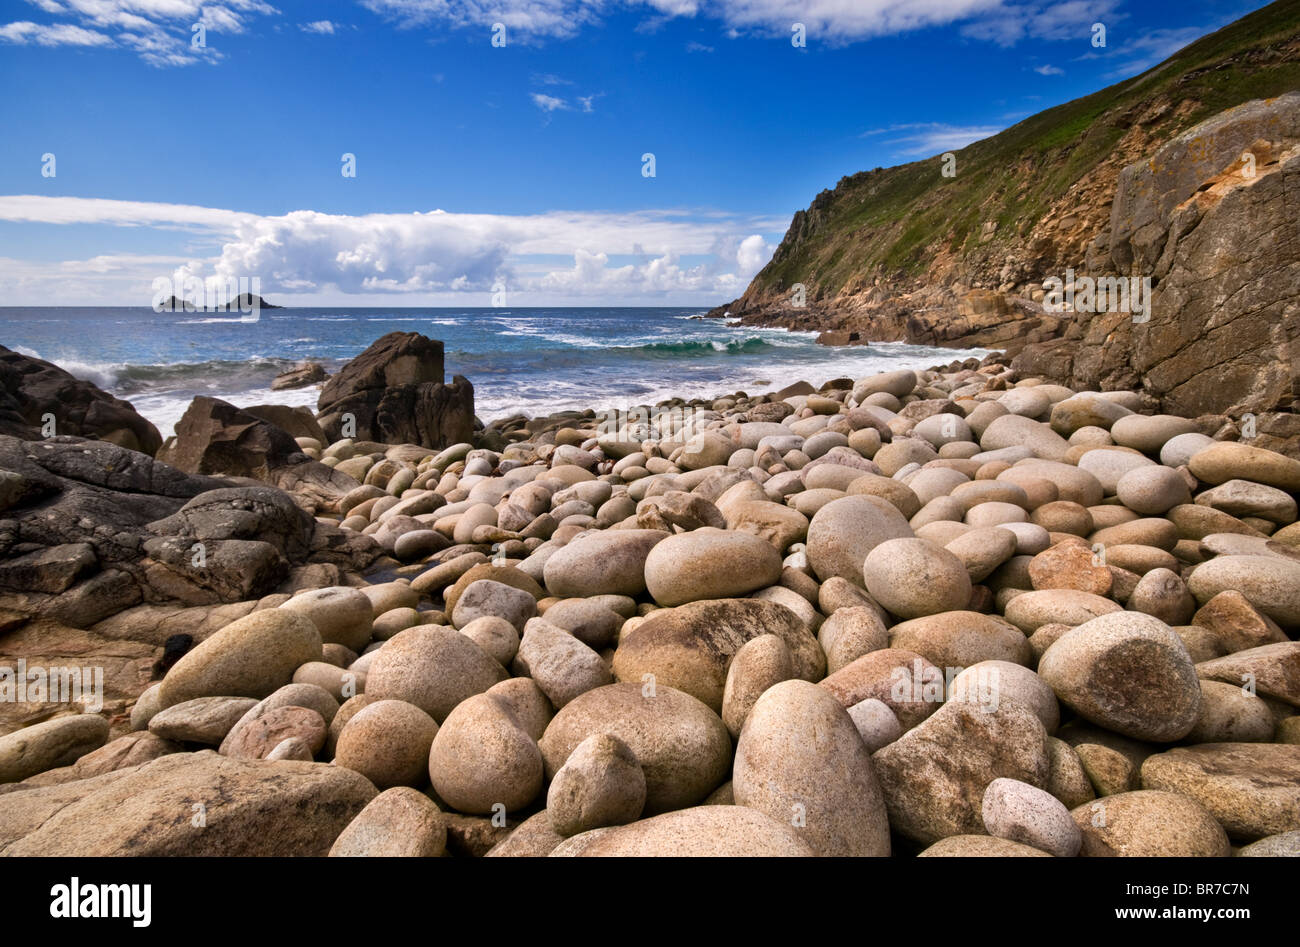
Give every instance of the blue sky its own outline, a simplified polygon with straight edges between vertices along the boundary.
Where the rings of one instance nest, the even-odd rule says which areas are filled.
[[[297,305],[488,305],[493,287],[505,285],[511,305],[711,305],[732,299],[769,258],[794,212],[844,175],[955,149],[1037,112],[1145,70],[1188,42],[1261,5],[1220,0],[906,0],[338,0],[310,3],[282,0],[0,0],[0,303],[149,305],[154,278],[259,277],[264,296]],[[1092,45],[1094,22],[1106,26],[1106,47]],[[805,24],[806,47],[791,44],[795,22]],[[355,155],[356,177],[342,175],[343,154]],[[492,46],[495,23],[504,24],[505,46]],[[646,153],[654,154],[655,176],[642,174]]]

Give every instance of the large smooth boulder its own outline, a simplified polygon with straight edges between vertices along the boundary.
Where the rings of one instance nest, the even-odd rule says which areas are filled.
[[[927,845],[950,836],[983,833],[982,805],[985,788],[996,778],[1014,779],[1038,788],[1046,788],[1050,770],[1046,731],[1034,712],[1015,701],[1001,701],[993,708],[962,700],[943,705],[936,713],[875,754],[873,759],[887,805],[891,828],[909,838]]]
[[[892,504],[882,498],[864,495],[843,497],[826,504],[813,517],[808,528],[807,561],[822,582],[833,577],[841,577],[859,586],[863,585],[863,564],[868,554],[880,544],[892,539],[911,538],[913,534],[908,522]]]
[[[108,720],[96,714],[81,714],[57,717],[0,737],[0,783],[17,782],[39,773],[59,767],[71,765],[84,755],[101,747],[106,743],[109,733]]]
[[[774,602],[750,599],[725,599],[697,602],[652,613],[643,623],[622,637],[613,659],[613,673],[618,680],[638,684],[651,674],[656,683],[680,690],[708,704],[715,712],[721,712],[729,662],[746,642],[765,634],[777,635],[791,651],[795,675],[811,682],[820,679],[825,672],[825,657],[817,641],[792,610]]]
[[[1234,839],[1249,841],[1284,832],[1300,830],[1300,745],[1260,743],[1217,743],[1176,748],[1148,757],[1140,771],[1144,788],[1181,794],[1203,805]]]
[[[651,549],[645,564],[646,586],[652,597],[661,605],[669,607],[700,600],[738,597],[776,583],[781,576],[781,555],[771,543],[751,533],[705,527],[668,537]]]
[[[1201,704],[1201,691],[1195,667],[1181,638],[1167,624],[1154,617],[1124,610],[1095,618],[1066,632],[1050,646],[1040,659],[1038,673],[1061,701],[1092,722],[1122,735],[1154,742],[1172,742],[1186,736],[1198,720]]]
[[[786,681],[767,689],[750,711],[738,740],[732,784],[736,802],[790,823],[818,855],[863,856],[888,856],[890,852],[889,824],[882,795],[869,752],[848,712],[824,689],[806,681]]]
[[[646,776],[646,814],[651,815],[698,804],[725,779],[732,760],[731,737],[719,716],[694,697],[663,685],[617,683],[590,690],[561,709],[550,722],[540,742],[547,779],[553,778],[575,749],[590,735],[604,732],[619,738],[633,751]]]
[[[233,760],[209,751],[168,755],[137,767],[63,785],[0,795],[0,855],[85,857],[132,856],[324,856],[342,831],[378,792],[360,773],[314,762]]]
[[[543,567],[543,576],[546,588],[552,595],[563,597],[588,597],[607,594],[637,597],[646,590],[645,568],[647,559],[653,547],[669,535],[661,530],[621,529],[588,532],[574,539],[550,556]]]
[[[410,702],[441,723],[457,705],[508,677],[506,670],[469,638],[448,627],[423,625],[406,629],[387,641],[374,657],[366,676],[366,696],[376,700],[394,699]]]
[[[301,664],[322,660],[322,641],[315,625],[306,616],[278,609],[263,609],[231,623],[187,653],[171,669],[160,684],[159,697],[162,708],[200,697],[223,696],[262,698],[291,681],[294,672]]]
[[[553,857],[599,857],[620,856],[643,857],[810,857],[813,853],[794,829],[755,810],[741,806],[710,805],[670,812],[619,827],[596,829],[573,837],[551,851]]]

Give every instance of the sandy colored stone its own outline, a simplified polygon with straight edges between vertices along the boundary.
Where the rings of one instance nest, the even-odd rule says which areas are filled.
[[[1300,492],[1300,462],[1273,451],[1234,442],[1217,442],[1192,455],[1188,463],[1193,475],[1203,482],[1216,485],[1235,479],[1249,480],[1293,492]]]
[[[1174,571],[1159,567],[1142,576],[1127,599],[1126,609],[1153,616],[1172,626],[1187,624],[1196,610],[1196,603],[1182,578]]]
[[[105,745],[109,735],[109,723],[105,718],[96,714],[80,714],[56,717],[0,737],[0,784],[21,781],[31,776],[59,767],[72,765],[81,757]]]
[[[1068,541],[1059,543],[1034,556],[1029,565],[1029,574],[1034,590],[1070,589],[1105,597],[1111,590],[1112,576],[1106,565],[1101,563],[1090,546],[1083,542]]]
[[[567,837],[593,829],[630,823],[640,816],[646,800],[646,781],[644,773],[635,755],[623,741],[609,734],[594,734],[581,742],[551,781],[547,796],[547,809],[552,829],[561,836]]]
[[[543,570],[546,589],[553,595],[564,597],[583,597],[605,594],[616,594],[636,597],[645,592],[645,564],[651,548],[669,535],[661,530],[608,530],[589,533],[568,543],[547,560]]]
[[[1050,768],[1048,782],[1045,788],[1068,808],[1072,810],[1097,796],[1077,751],[1067,743],[1054,737],[1049,737],[1047,743]]]
[[[1084,717],[1100,726],[1137,739],[1168,743],[1182,738],[1193,728],[1200,711],[1200,689],[1194,666],[1180,638],[1162,621],[1136,612],[1118,612],[1096,618],[1067,632],[1042,655],[1037,673],[1051,686],[1059,699]]]
[[[569,633],[552,625],[543,618],[535,618],[528,622],[512,667],[515,672],[532,678],[554,707],[563,707],[583,693],[610,683],[614,679],[604,659],[596,652]]]
[[[654,814],[698,804],[725,779],[732,760],[731,738],[720,718],[709,707],[689,695],[659,684],[652,689],[639,683],[618,683],[590,690],[559,710],[539,742],[549,778],[554,775],[583,740],[595,733],[609,733],[626,743],[639,761],[647,779],[646,814]]]
[[[376,794],[375,788],[360,774],[326,764],[292,761],[274,763],[231,759],[206,751],[172,754],[134,768],[68,784],[0,796],[0,854],[78,857],[132,856],[324,856],[339,834]],[[203,806],[204,828],[195,828],[196,805]]]
[[[1082,835],[1082,846],[1079,853],[1081,857],[1227,857],[1230,853],[1230,845],[1223,829],[1208,810],[1189,797],[1175,793],[1138,790],[1109,796],[1081,805],[1070,813]]]
[[[285,706],[272,709],[249,721],[239,724],[221,744],[222,754],[235,759],[257,760],[264,759],[284,740],[296,738],[302,741],[314,756],[324,745],[327,733],[327,724],[320,714],[308,708],[297,706]]]
[[[1071,817],[1069,809],[1047,791],[1013,779],[997,778],[986,787],[982,801],[981,814],[985,828],[992,836],[1038,848],[1058,857],[1072,857],[1078,853],[1082,840],[1080,830]]]
[[[1150,757],[1142,764],[1141,777],[1143,788],[1181,794],[1195,800],[1213,815],[1232,838],[1247,841],[1300,829],[1300,746],[1265,743],[1215,743],[1173,749]]]
[[[806,681],[791,680],[772,686],[756,702],[738,739],[732,785],[736,802],[791,823],[817,855],[887,856],[890,851],[889,824],[870,754],[847,711],[826,690]]]
[[[964,700],[993,707],[1002,700],[1014,700],[1036,714],[1049,734],[1055,733],[1060,721],[1060,713],[1057,699],[1051,688],[1033,671],[1019,664],[1000,660],[987,660],[965,666],[951,681],[948,690],[948,700]]]
[[[1016,779],[1039,788],[1046,787],[1050,770],[1046,732],[1035,713],[1014,701],[1000,702],[995,710],[962,700],[944,705],[929,718],[872,756],[889,811],[889,823],[895,831],[926,845],[948,836],[982,832],[981,804],[985,788],[997,777]]]
[[[445,852],[447,831],[443,815],[434,802],[421,792],[404,786],[386,789],[370,801],[336,839],[329,852],[329,857],[439,857]]]
[[[905,730],[910,730],[931,715],[944,700],[946,682],[942,671],[916,652],[891,648],[866,654],[821,681],[818,686],[827,689],[846,709],[870,697],[882,701],[894,712]]]
[[[439,728],[433,718],[416,706],[403,701],[390,699],[371,701],[350,718],[337,737],[334,763],[359,772],[381,790],[397,786],[418,786],[422,784],[427,771],[429,751]]]
[[[806,680],[818,680],[824,673],[824,655],[815,638],[789,608],[772,602],[750,599],[722,599],[694,602],[668,610],[657,611],[635,629],[623,635],[613,659],[613,671],[617,680],[639,684],[652,674],[656,683],[689,693],[720,713],[729,662],[745,643],[766,633],[780,637],[790,651],[796,676]]]
[[[1240,686],[1209,680],[1201,680],[1202,697],[1201,710],[1195,725],[1185,738],[1190,743],[1272,742],[1275,726],[1272,713],[1265,702]]]
[[[251,698],[229,697],[206,697],[180,703],[161,711],[149,720],[149,731],[165,739],[219,746],[230,731],[258,702]]]
[[[781,572],[780,553],[769,543],[751,533],[703,528],[666,538],[649,552],[645,564],[645,578],[648,591],[660,605],[671,607],[694,601],[741,596],[777,582]]]
[[[864,654],[889,647],[889,633],[877,607],[863,605],[837,608],[821,625],[818,631],[818,641],[826,656],[827,672],[832,673],[846,666]]]
[[[509,812],[525,807],[537,797],[542,788],[543,760],[537,744],[504,706],[484,693],[465,699],[447,716],[433,740],[428,759],[429,772],[434,789],[450,806],[463,813],[490,816],[498,803]]]
[[[619,827],[598,829],[572,837],[551,852],[551,857],[702,857],[719,858],[742,857],[810,857],[814,853],[793,829],[749,807],[716,805],[695,807],[667,813]]]
[[[1063,624],[1077,626],[1100,616],[1124,610],[1118,603],[1091,593],[1066,589],[1046,589],[1026,592],[1017,596],[1008,603],[1004,612],[1005,618],[1028,634],[1045,624]]]
[[[1034,847],[986,835],[954,835],[937,841],[918,854],[918,857],[974,857],[978,858],[997,857],[1053,857],[1047,853]]]
[[[1249,685],[1262,697],[1273,698],[1295,707],[1300,707],[1300,642],[1286,641],[1237,652],[1196,665],[1196,674],[1203,679],[1220,681],[1237,686]]]
[[[999,617],[966,610],[939,613],[899,623],[890,629],[890,647],[914,652],[941,668],[965,668],[981,662],[998,661],[1027,665],[1031,658],[1031,649],[1023,632]]]
[[[734,738],[739,736],[745,720],[756,701],[768,689],[776,684],[795,678],[794,663],[789,648],[778,635],[765,634],[749,640],[736,652],[728,667],[721,707],[721,718]]]
[[[1230,555],[1217,557],[1196,567],[1188,579],[1188,587],[1199,603],[1204,604],[1219,593],[1229,590],[1239,591],[1250,604],[1284,628],[1300,628],[1300,562],[1269,556],[1252,556]]]
[[[322,659],[322,641],[316,626],[307,616],[282,609],[266,609],[256,611],[226,626],[186,653],[168,672],[160,685],[159,698],[161,706],[168,707],[194,698],[210,696],[266,697],[277,688],[290,682],[294,671],[302,664]]]
[[[811,520],[808,531],[807,561],[822,582],[837,576],[859,585],[863,584],[862,566],[868,554],[881,543],[891,539],[910,538],[913,533],[906,520],[893,505],[878,497],[858,496],[839,499],[823,506]]]
[[[443,720],[462,701],[475,694],[481,693],[508,676],[505,669],[468,638],[451,628],[439,626],[418,626],[402,632],[383,645],[371,664],[366,679],[366,694],[375,700],[394,699],[414,704],[437,720]]]
[[[320,634],[322,642],[340,644],[358,653],[370,642],[374,617],[371,600],[359,589],[340,586],[307,591],[290,599],[279,608],[303,615],[311,620]]]
[[[885,540],[867,555],[862,568],[866,588],[871,597],[890,612],[904,619],[918,618],[965,607],[970,602],[971,582],[964,562],[952,553],[925,540],[912,538]]]

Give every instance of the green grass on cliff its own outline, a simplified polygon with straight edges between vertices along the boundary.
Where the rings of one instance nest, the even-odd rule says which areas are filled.
[[[1026,234],[1071,185],[1106,157],[1132,124],[1156,102],[1171,102],[1166,114],[1147,126],[1157,141],[1165,141],[1210,116],[1250,99],[1269,97],[1300,88],[1300,50],[1300,42],[1300,0],[1279,0],[1197,41],[1141,75],[1032,116],[990,138],[971,144],[957,153],[957,177],[945,178],[940,175],[941,156],[849,176],[814,201],[803,240],[792,242],[789,234],[771,261],[755,278],[750,290],[782,292],[795,282],[806,282],[815,298],[833,297],[856,279],[875,277],[904,281],[919,274],[940,250],[1000,259],[1008,245]],[[981,227],[989,219],[999,223],[994,239],[980,243]],[[1188,115],[1174,117],[1179,103],[1191,100],[1198,104]]]

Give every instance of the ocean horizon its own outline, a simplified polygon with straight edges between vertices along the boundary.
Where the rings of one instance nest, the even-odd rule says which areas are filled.
[[[462,374],[474,384],[476,415],[486,423],[514,414],[544,415],[564,410],[624,408],[674,397],[709,397],[736,390],[756,392],[780,388],[801,379],[817,385],[838,377],[859,377],[894,368],[919,368],[986,353],[981,349],[952,349],[891,342],[835,349],[815,343],[817,333],[738,325],[728,320],[702,318],[706,307],[341,307],[261,309],[256,322],[236,311],[155,312],[149,307],[0,307],[0,341],[10,349],[51,362],[127,401],[168,437],[194,397],[208,394],[242,407],[268,403],[315,406],[320,385],[273,392],[273,377],[303,361],[319,362],[331,375],[385,333],[412,330],[444,342],[446,378]]]

